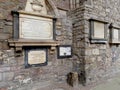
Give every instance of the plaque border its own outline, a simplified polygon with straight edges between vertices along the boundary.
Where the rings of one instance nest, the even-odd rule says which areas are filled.
[[[89,19],[90,24],[88,25],[90,25],[89,28],[90,28],[89,35],[90,43],[100,44],[104,44],[107,43],[107,26],[108,22],[95,19],[91,18],[92,19]],[[94,35],[94,22],[99,22],[104,24],[104,38],[95,38]]]
[[[24,47],[25,54],[24,57],[25,64],[25,68],[33,67],[46,66],[48,63],[48,48],[44,47]],[[28,52],[31,50],[45,50],[46,52],[46,62],[44,63],[34,64],[30,65],[28,62]]]
[[[109,27],[110,33],[110,38],[108,39],[110,39],[109,43],[112,44],[120,44],[120,27],[119,26],[115,26],[112,22]],[[115,40],[114,40],[113,36],[114,38],[114,29],[117,29],[118,31],[118,36],[119,34],[118,39],[117,41]]]
[[[73,53],[72,46],[70,45],[59,45],[57,48],[57,55],[58,59],[67,58],[71,58]],[[60,48],[62,47],[70,47],[71,49],[71,55],[60,56]]]
[[[20,34],[20,29],[19,22],[20,24],[19,20],[20,22],[20,16],[19,18],[20,14],[23,14],[37,17],[49,18],[52,19],[53,25],[53,39],[50,40],[56,40],[56,34],[55,36],[56,28],[56,24],[57,18],[56,17],[46,16],[33,14],[26,12],[22,12],[24,13],[17,11],[11,11],[11,13],[13,17],[13,38],[15,39],[19,39],[20,37],[19,32]],[[45,40],[46,40],[46,39],[45,38]]]

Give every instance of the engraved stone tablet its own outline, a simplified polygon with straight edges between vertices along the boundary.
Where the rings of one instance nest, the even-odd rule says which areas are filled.
[[[30,50],[28,53],[28,64],[30,65],[35,64],[39,64],[47,62],[46,61],[46,51],[44,50]]]
[[[90,42],[93,43],[107,43],[107,24],[108,22],[103,21],[95,19],[90,19]]]
[[[119,34],[119,30],[117,29],[113,29],[113,39],[119,40],[117,39],[119,39],[119,35],[117,34]]]
[[[104,38],[105,37],[104,34],[104,23],[96,22],[94,22],[94,38]]]
[[[20,14],[20,24],[19,22],[20,26],[20,33],[19,34],[20,38],[25,39],[41,39],[39,40],[44,39],[53,39],[53,23],[51,18],[40,17],[38,16],[30,15]]]

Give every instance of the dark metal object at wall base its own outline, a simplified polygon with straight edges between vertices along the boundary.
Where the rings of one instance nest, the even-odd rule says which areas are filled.
[[[79,72],[71,72],[67,74],[67,82],[70,86],[74,87],[72,86],[77,86],[79,84],[83,84],[81,85],[85,86],[86,82],[85,72],[77,73]]]
[[[77,85],[78,83],[78,73],[76,72],[70,72],[71,73],[68,73],[67,78],[67,82],[71,87],[72,85],[72,87]]]

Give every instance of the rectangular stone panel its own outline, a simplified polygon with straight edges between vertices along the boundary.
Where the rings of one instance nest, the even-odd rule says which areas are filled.
[[[117,43],[115,44],[120,43],[120,34],[119,36],[120,32],[119,30],[120,30],[119,28],[114,28],[113,26],[111,34],[111,39],[110,37],[111,41],[110,43]]]
[[[98,19],[90,19],[90,37],[91,43],[107,43],[107,26],[108,22],[99,20],[100,19],[96,20]]]
[[[47,48],[43,47],[26,47],[24,48],[25,50],[25,57],[24,55],[25,61],[25,67],[27,68],[31,66],[36,66],[34,67],[39,66],[43,66],[47,65],[48,59],[48,52]]]
[[[44,39],[53,39],[53,20],[51,18],[47,18],[38,16],[30,15],[20,14],[19,29],[20,27],[19,37],[23,39],[41,39],[39,40]]]
[[[113,29],[113,39],[114,39],[118,40],[119,38],[119,30],[117,29]]]
[[[46,51],[44,50],[32,50],[28,52],[28,64],[32,65],[33,64],[39,64],[47,62],[46,61]]]
[[[104,34],[104,23],[98,22],[94,22],[94,38],[104,38],[105,37]]]

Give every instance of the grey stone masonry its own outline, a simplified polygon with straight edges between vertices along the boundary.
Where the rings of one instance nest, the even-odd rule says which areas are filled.
[[[119,47],[120,45],[110,44],[109,41],[110,34],[109,30],[109,26],[112,22],[113,23],[118,26],[120,26],[120,15],[119,17],[120,9],[120,1],[118,0],[88,0],[84,2],[83,6],[72,11],[70,11],[74,13],[73,16],[73,39],[74,53],[78,52],[77,53],[78,57],[82,57],[85,65],[84,65],[83,69],[85,72],[86,81],[86,85],[89,84],[96,83],[102,80],[104,80],[113,76],[117,73],[120,73],[120,51]],[[92,19],[90,18],[108,22],[107,27],[107,43],[104,44],[100,43],[99,44],[91,43],[90,40],[89,35],[90,37],[90,24],[89,19]],[[83,52],[80,52],[81,51]]]
[[[47,11],[48,15],[51,15],[57,18],[56,25],[56,29],[54,33],[55,35],[55,41],[56,41],[61,45],[71,45],[72,47],[72,57],[70,58],[58,58],[57,56],[58,52],[57,47],[51,47],[55,50],[52,51],[50,47],[47,46],[48,50],[48,65],[44,66],[36,67],[25,68],[25,55],[24,48],[25,47],[21,48],[21,52],[17,51],[16,53],[15,47],[10,47],[9,42],[8,44],[9,39],[13,39],[13,16],[11,15],[11,11],[15,10],[13,11],[25,10],[25,7],[28,0],[0,0],[0,90],[82,90],[81,87],[85,90],[91,90],[89,89],[85,89],[83,88],[88,86],[86,85],[91,85],[99,83],[99,82],[110,78],[120,73],[120,45],[118,44],[110,44],[109,41],[110,34],[109,25],[112,23],[116,25],[120,28],[120,1],[118,0],[80,0],[81,1],[79,3],[79,7],[69,10],[69,0],[45,0],[46,2]],[[106,33],[107,31],[106,39],[106,43],[91,43],[90,38],[90,20],[91,18],[105,22],[109,22],[106,25]],[[74,88],[74,84],[72,88],[68,83],[67,85],[68,74],[75,72],[76,72],[77,78],[76,77],[78,83]],[[76,1],[79,1],[79,0],[75,0]],[[80,85],[83,84],[84,86]]]
[[[54,86],[53,82],[61,83],[65,83],[66,82],[67,74],[72,71],[73,67],[72,62],[72,58],[68,58],[58,59],[57,54],[57,47],[54,48],[56,49],[52,52],[50,48],[47,45],[48,51],[48,65],[39,67],[31,67],[26,69],[25,66],[25,53],[23,47],[22,50],[24,51],[18,52],[15,51],[15,47],[9,47],[9,42],[8,44],[9,39],[13,39],[13,25],[14,25],[13,21],[13,17],[11,13],[11,11],[16,11],[23,10],[24,12],[26,5],[27,1],[30,1],[28,0],[0,0],[0,90],[39,90],[40,88],[49,86],[49,84],[53,84]],[[56,4],[54,1],[56,0],[45,0],[46,2],[47,10],[48,14],[52,15],[52,16],[57,18],[56,25],[55,36],[55,40],[61,45],[71,45],[72,47],[72,24],[71,20],[67,14],[69,8],[68,4],[66,5],[62,5],[68,3],[68,1],[69,0],[63,1],[65,0],[60,0],[61,4],[57,0]],[[59,85],[53,89],[60,90],[65,90],[61,88],[60,89]],[[36,85],[35,88],[27,87],[29,86],[33,86]],[[59,8],[55,5],[57,5],[60,4]],[[61,7],[64,6],[64,8]]]

